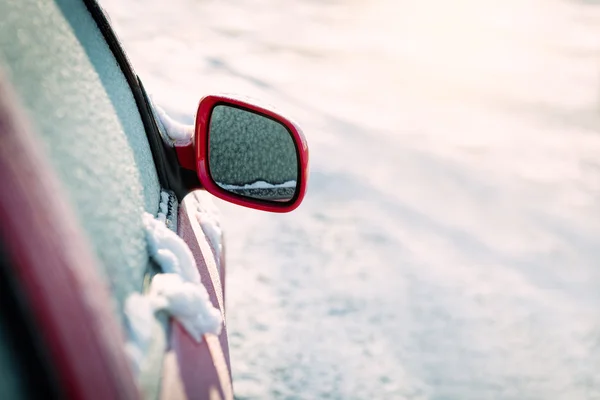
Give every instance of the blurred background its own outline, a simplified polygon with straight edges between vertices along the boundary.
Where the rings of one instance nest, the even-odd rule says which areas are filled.
[[[268,214],[218,202],[223,215],[228,255],[228,322],[235,392],[238,399],[600,399],[600,1],[519,0],[321,0],[101,0],[138,73],[157,102],[178,120],[192,124],[199,97],[213,92],[233,92],[265,99],[301,123],[311,149],[311,175],[305,204],[289,215]]]

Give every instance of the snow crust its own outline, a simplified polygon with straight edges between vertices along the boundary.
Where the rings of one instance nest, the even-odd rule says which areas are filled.
[[[291,188],[296,187],[297,184],[295,180],[291,180],[280,184],[273,184],[263,181],[257,181],[253,183],[240,186],[238,185],[233,185],[220,183],[216,183],[222,188],[230,190],[233,189],[259,189],[282,188]]]
[[[181,146],[190,144],[192,141],[194,136],[195,126],[182,123],[177,121],[171,117],[153,100],[152,102],[156,113],[165,130],[165,132],[175,145]]]
[[[126,299],[125,306],[125,315],[127,319],[128,327],[128,340],[125,345],[125,349],[131,361],[136,373],[139,373],[152,344],[152,339],[153,325],[156,321],[155,316],[155,310],[149,297],[137,293],[133,293]]]
[[[126,349],[138,371],[152,342],[152,327],[156,312],[165,311],[179,322],[195,341],[201,342],[203,335],[208,333],[219,335],[222,328],[222,316],[220,311],[212,305],[205,287],[201,282],[193,255],[185,242],[174,232],[165,225],[165,211],[162,207],[157,218],[148,213],[144,213],[142,218],[145,229],[150,255],[163,271],[152,278],[148,292],[144,294],[133,293],[126,300],[125,309],[130,331],[130,340],[126,345]]]
[[[148,213],[143,213],[143,223],[146,230],[146,237],[151,255],[156,262],[160,265],[163,272],[177,274],[189,282],[200,284],[200,276],[195,263],[194,257],[186,243],[178,235],[167,228],[165,224]]]
[[[137,336],[143,339],[145,344],[147,331],[142,331],[148,327],[148,320],[147,316],[149,311],[154,312],[164,310],[179,321],[187,331],[196,341],[200,342],[203,334],[210,333],[219,335],[221,331],[222,321],[220,312],[210,302],[208,294],[204,286],[185,281],[180,275],[172,273],[163,273],[155,276],[152,280],[148,294],[144,295],[136,294],[129,298],[126,307],[128,315],[133,315],[133,319],[138,319],[140,329],[136,330]],[[135,310],[139,310],[139,315],[134,315]]]

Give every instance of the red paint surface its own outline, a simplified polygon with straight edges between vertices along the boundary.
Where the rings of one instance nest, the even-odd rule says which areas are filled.
[[[196,171],[196,160],[195,145],[193,140],[192,144],[184,146],[175,146],[176,151],[179,164],[184,168],[194,171]]]
[[[204,335],[200,343],[196,342],[176,321],[172,320],[171,348],[175,351],[180,374],[185,392],[189,399],[209,399],[211,390],[217,391],[223,399],[232,399],[232,392],[227,331],[225,322],[220,336]],[[197,200],[192,196],[188,196],[179,207],[178,233],[188,245],[194,256],[203,285],[205,286],[212,304],[219,309],[224,319],[223,289],[215,256],[195,216],[193,202],[188,208],[188,204]]]
[[[95,260],[80,228],[62,193],[64,193],[29,126],[15,108],[16,101],[8,92],[7,84],[0,78],[0,180],[2,187],[0,194],[0,235],[25,298],[30,307],[40,336],[48,348],[62,388],[69,399],[134,399],[140,397],[123,350],[124,342],[118,323],[110,307],[112,303],[108,289],[99,275]]]
[[[273,110],[252,104],[232,97],[210,95],[205,97],[201,100],[197,111],[196,120],[194,144],[186,147],[195,147],[196,157],[196,170],[200,181],[203,187],[212,194],[224,200],[243,206],[266,211],[283,213],[292,211],[300,205],[305,195],[308,177],[309,161],[309,154],[307,142],[300,128],[294,123]],[[295,200],[290,203],[281,203],[262,201],[258,199],[250,199],[234,195],[216,185],[208,174],[208,133],[210,113],[217,104],[228,104],[273,118],[286,126],[292,136],[297,149],[297,153],[300,166],[299,176],[297,182],[297,194]],[[181,162],[190,165],[189,150],[178,150],[178,156]]]

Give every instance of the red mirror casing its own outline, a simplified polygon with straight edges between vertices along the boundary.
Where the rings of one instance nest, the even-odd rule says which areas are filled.
[[[289,212],[297,208],[303,200],[306,190],[308,175],[309,154],[307,142],[300,128],[293,122],[268,107],[258,105],[230,96],[209,95],[201,99],[198,107],[195,124],[195,134],[193,146],[194,150],[194,166],[201,184],[208,192],[226,201],[243,206],[260,210],[280,213]],[[222,188],[215,183],[211,177],[208,163],[210,150],[208,143],[210,119],[213,108],[218,105],[227,105],[249,111],[272,119],[284,125],[291,135],[296,148],[298,165],[298,178],[294,196],[290,201],[284,202],[269,201],[237,195]],[[190,159],[192,155],[188,152]]]

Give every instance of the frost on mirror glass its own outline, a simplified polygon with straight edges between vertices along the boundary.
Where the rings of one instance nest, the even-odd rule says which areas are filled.
[[[209,128],[209,171],[214,182],[227,191],[247,197],[271,201],[286,202],[293,198],[296,190],[298,170],[298,161],[295,145],[291,134],[283,124],[260,114],[227,105],[216,105],[212,111]]]

